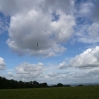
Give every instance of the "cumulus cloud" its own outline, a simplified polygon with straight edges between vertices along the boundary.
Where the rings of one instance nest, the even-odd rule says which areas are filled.
[[[63,45],[65,43],[69,40],[72,36],[76,37],[77,41],[85,43],[98,43],[99,41],[98,37],[99,35],[99,30],[98,19],[99,13],[98,15],[99,1],[97,0],[96,1],[96,5],[95,7],[94,4],[91,0],[87,0],[87,1],[82,0],[78,3],[78,0],[28,0],[0,0],[0,10],[3,14],[11,16],[10,17],[9,27],[8,31],[9,37],[7,43],[11,50],[20,55],[29,54],[35,56],[48,56],[46,57],[53,56],[63,53],[66,49]],[[66,64],[66,62],[63,62],[58,65],[58,67],[53,65],[48,67],[41,63],[36,64],[24,63],[21,64],[15,68],[14,72],[12,72],[12,71],[8,73],[9,78],[12,77],[13,79],[29,81],[32,80],[36,80],[49,81],[53,79],[53,81],[57,81],[60,79],[65,82],[68,79],[73,79],[72,81],[76,78],[81,78],[90,75],[98,75],[98,70],[88,71],[90,72],[84,72],[80,73],[82,69],[86,70],[91,69],[95,67],[96,69],[99,65],[99,46],[96,46],[98,47],[88,49],[82,53],[71,59],[69,64]],[[0,69],[4,69],[6,65],[3,59],[1,57],[0,59]],[[0,18],[0,27],[3,31],[5,23],[4,19]],[[94,11],[93,15],[93,23],[89,17],[90,17],[92,13],[92,11]],[[75,5],[75,2],[76,1],[76,2],[79,5]],[[77,68],[80,68],[79,71],[78,73]],[[68,74],[67,71],[71,71]],[[75,70],[73,68],[77,67]],[[74,31],[74,27],[76,28]],[[37,44],[38,42],[38,46],[37,48]],[[70,68],[66,68],[69,67],[70,65]]]
[[[95,43],[99,42],[98,37],[95,36],[95,34],[98,34],[98,25],[96,26],[97,23],[93,23],[91,26],[89,22],[82,23],[87,19],[82,20],[81,22],[82,26],[78,27],[78,25],[79,24],[75,23],[75,18],[82,17],[80,18],[84,18],[92,14],[93,8],[97,13],[98,5],[98,0],[96,0],[97,4],[96,7],[93,2],[88,0],[89,1],[79,3],[75,0],[51,0],[52,1],[46,0],[41,0],[37,1],[31,0],[26,1],[22,0],[16,0],[4,1],[0,0],[0,11],[7,14],[11,17],[9,29],[9,38],[7,41],[8,46],[16,53],[20,55],[26,54],[35,55],[51,56],[55,56],[58,53],[62,53],[67,49],[62,46],[62,43],[67,42],[73,35],[74,32],[77,37],[77,41],[79,41],[85,43]],[[57,46],[57,48],[61,51],[57,52],[54,49],[56,48],[53,46]],[[74,30],[74,26],[76,26],[78,30],[77,29],[77,34]],[[39,47],[37,49],[37,42],[39,43]],[[94,32],[95,33],[90,32],[92,29]],[[75,5],[76,2],[78,5]],[[76,16],[73,15],[76,13]],[[94,16],[97,16],[94,14],[93,12]],[[78,6],[78,10],[77,8]],[[94,33],[94,37],[93,35]]]
[[[65,69],[69,66],[65,63],[67,62],[62,62],[62,64],[61,62],[57,68],[60,69]]]
[[[27,63],[26,64],[25,62],[21,64],[16,67],[15,67],[14,71],[10,70],[9,70],[7,75],[3,75],[5,76],[9,79],[12,79],[26,81],[30,81],[37,80],[39,82],[47,82],[49,84],[55,84],[61,82],[65,84],[68,83],[68,84],[72,82],[73,83],[78,83],[82,81],[83,84],[83,82],[85,83],[89,83],[93,78],[94,82],[99,80],[96,80],[99,78],[98,73],[99,75],[98,71],[99,73],[99,67],[97,67],[90,69],[86,68],[88,69],[78,69],[74,67],[69,68],[65,69],[61,69],[57,70],[57,65],[56,67],[53,63],[53,66],[48,66],[46,63],[46,65],[42,63],[33,64]]]
[[[42,82],[46,81],[47,77],[47,75],[48,75],[53,71],[54,71],[56,67],[57,70],[56,66],[46,66],[42,63],[40,62],[36,64],[32,64],[24,62],[24,63],[21,64],[15,67],[16,68],[12,71],[10,70],[9,69],[8,74],[6,77],[9,79],[12,79],[25,81],[29,81],[36,80]]]
[[[77,55],[74,57],[70,59],[68,65],[65,61],[61,63],[60,63],[58,67],[56,68],[64,70],[71,68],[87,69],[89,69],[98,68],[99,66],[99,55],[98,57],[99,51],[99,46],[94,47],[96,48],[89,48],[85,50],[85,51],[78,55]]]
[[[74,58],[70,59],[69,63],[67,65],[65,61],[59,64],[60,65],[56,68],[63,70],[61,69],[65,70],[69,68],[74,68],[87,69],[92,69],[98,67],[99,67],[99,55],[98,57],[99,51],[99,46],[94,47],[96,48],[89,48],[85,50],[85,51],[80,54],[75,56]]]
[[[68,41],[71,37],[74,31],[73,28],[74,25],[75,27],[75,18],[71,15],[66,15],[65,13],[59,12],[60,13],[59,16],[60,14],[60,19],[57,21],[52,22],[52,24],[53,30],[52,30],[55,34],[54,33],[55,36],[55,40],[56,38],[57,42],[64,42]]]
[[[43,65],[44,67],[43,63],[34,64],[26,63],[25,62],[19,65],[20,66],[15,67],[15,70],[16,74],[15,74],[11,72],[9,72],[10,77],[9,78],[13,77],[11,78],[16,77],[17,80],[25,80],[23,81],[36,80],[38,77],[39,79],[40,74],[41,76],[43,72]]]
[[[6,65],[6,64],[3,58],[0,57],[0,70],[4,70]]]
[[[91,68],[98,67],[99,65],[99,59],[98,55],[99,51],[99,46],[94,47],[96,48],[90,48],[85,51],[79,55],[78,55],[72,59],[70,61],[70,66],[80,68],[86,69],[87,68]]]
[[[4,1],[0,1],[1,3],[1,7],[0,9],[1,11],[6,13],[7,14],[9,13],[11,17],[10,21],[9,30],[9,38],[7,41],[8,46],[16,53],[20,55],[28,54],[32,55],[51,56],[55,56],[55,55],[63,53],[66,49],[65,47],[61,45],[64,41],[66,43],[71,37],[72,36],[74,31],[73,27],[75,26],[75,19],[73,15],[74,14],[69,12],[73,12],[74,2],[74,0],[70,1],[71,0],[62,0],[61,2],[59,1],[52,1],[56,4],[55,5],[51,5],[49,1],[43,0],[44,1],[40,0],[39,2],[30,0],[28,1],[10,0],[10,2],[7,1],[7,3]],[[57,20],[56,21],[55,15],[59,15],[59,19]],[[64,3],[68,5],[66,7],[64,4]],[[46,8],[47,11],[43,10]],[[68,9],[72,9],[70,10],[68,12]],[[38,46],[37,48],[37,44],[38,42]],[[15,5],[14,7],[12,6]],[[65,9],[67,10],[62,10]],[[10,3],[11,1],[11,5]],[[48,9],[47,7],[48,5]],[[54,20],[53,19],[54,16]],[[34,5],[31,5],[32,4]],[[12,9],[14,10],[11,10]],[[54,15],[53,14],[54,12]]]
[[[69,73],[66,71],[61,72],[59,71],[61,70],[57,71],[57,66],[55,64],[51,64],[51,65],[50,67],[47,63],[46,65],[40,62],[36,64],[32,64],[24,62],[24,63],[21,64],[15,67],[14,70],[8,70],[8,75],[4,75],[9,79],[12,79],[26,81],[31,81],[36,80],[40,82],[44,82],[45,81],[49,83],[51,83],[50,79],[51,81],[52,79],[55,83],[55,80],[58,80],[56,79],[60,80],[64,78]]]

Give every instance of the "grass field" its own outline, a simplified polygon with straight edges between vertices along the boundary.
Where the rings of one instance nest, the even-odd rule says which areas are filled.
[[[69,87],[53,88],[45,88],[29,89],[1,89],[0,92],[0,99],[99,99],[99,86],[85,86],[81,87]]]

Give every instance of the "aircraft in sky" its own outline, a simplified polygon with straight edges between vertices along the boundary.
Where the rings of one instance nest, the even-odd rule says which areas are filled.
[[[37,43],[37,48],[38,46],[38,41]]]

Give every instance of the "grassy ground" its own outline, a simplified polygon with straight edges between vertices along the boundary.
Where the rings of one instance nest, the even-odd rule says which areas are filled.
[[[87,87],[85,86],[81,87],[69,87],[53,88],[46,88],[30,89],[6,89],[0,90],[0,99],[99,99],[99,86],[91,86],[93,87],[89,86]]]

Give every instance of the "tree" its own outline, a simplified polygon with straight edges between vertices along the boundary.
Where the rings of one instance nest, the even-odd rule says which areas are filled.
[[[47,83],[45,82],[43,83],[41,83],[40,86],[41,87],[43,88],[48,87]]]
[[[38,88],[39,87],[39,83],[37,81],[33,81],[33,86],[34,88]]]
[[[57,86],[58,87],[63,87],[63,84],[62,83],[58,83]]]

